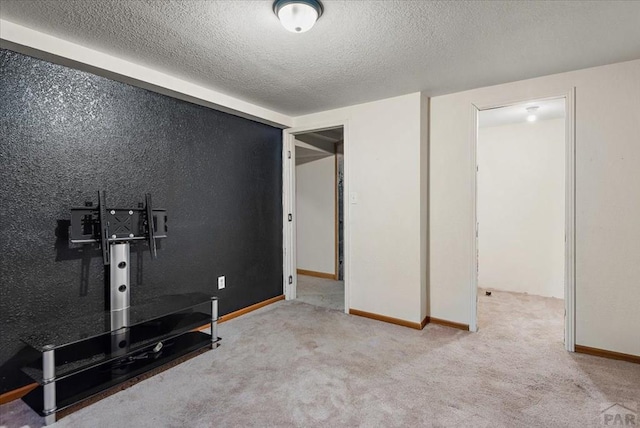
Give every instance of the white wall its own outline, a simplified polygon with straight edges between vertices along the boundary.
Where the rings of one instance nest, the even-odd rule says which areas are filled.
[[[336,178],[335,165],[335,154],[327,157],[316,159],[296,165],[296,246],[297,268],[307,270],[335,275],[336,271],[335,266],[335,182]]]
[[[421,271],[426,262],[426,239],[421,239],[421,225],[426,225],[426,176],[421,182],[422,160],[427,154],[422,146],[426,143],[426,126],[421,117],[423,101],[420,92],[390,99],[294,118],[294,126],[320,126],[329,122],[349,121],[345,131],[345,171],[350,193],[357,193],[358,203],[351,204],[348,195],[345,199],[345,209],[349,210],[348,260],[349,304],[351,308],[414,322],[421,322],[426,309],[422,307],[426,290],[426,275]]]
[[[551,297],[564,298],[565,156],[565,119],[554,119],[480,128],[478,134],[477,163],[479,167],[477,208],[479,227],[479,268],[478,283],[479,287]],[[482,111],[479,118],[482,123]]]
[[[431,98],[430,225],[430,292],[432,316],[462,323],[470,323],[473,227],[471,135],[473,131],[472,103],[487,105],[552,96],[576,88],[576,289],[576,344],[636,355],[640,355],[640,220],[640,60],[593,68]]]

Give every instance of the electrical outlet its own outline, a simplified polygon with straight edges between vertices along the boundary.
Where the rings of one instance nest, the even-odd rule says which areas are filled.
[[[225,280],[225,276],[219,276],[218,279],[218,290],[223,289],[226,287]]]

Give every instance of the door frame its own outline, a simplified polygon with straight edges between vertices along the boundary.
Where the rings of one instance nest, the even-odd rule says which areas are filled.
[[[471,145],[472,185],[472,224],[471,257],[472,261],[471,284],[471,309],[469,331],[477,331],[478,267],[477,256],[478,252],[477,239],[478,234],[477,211],[477,188],[478,112],[485,110],[544,100],[564,98],[565,102],[565,241],[564,264],[565,325],[564,334],[565,350],[575,352],[575,297],[576,293],[575,272],[576,265],[575,254],[575,200],[576,196],[575,169],[576,146],[575,141],[575,87],[563,92],[529,97],[525,99],[509,100],[484,104],[472,103],[471,107],[472,125]]]
[[[283,290],[286,300],[297,299],[297,288],[296,231],[296,207],[295,166],[295,135],[332,129],[343,127],[344,161],[343,195],[349,195],[349,174],[350,168],[349,164],[350,158],[349,153],[350,149],[349,124],[348,120],[325,122],[312,125],[283,129],[282,157],[283,171]],[[344,247],[344,312],[348,314],[350,298],[350,216],[350,207],[346,202],[343,209]],[[291,213],[291,222],[288,218]]]

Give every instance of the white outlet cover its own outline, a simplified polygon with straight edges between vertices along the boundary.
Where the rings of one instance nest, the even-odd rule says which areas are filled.
[[[221,276],[219,277],[218,278],[218,289],[224,289],[226,285],[225,282],[225,276]]]
[[[358,193],[356,192],[351,192],[350,195],[350,200],[351,204],[357,204],[358,202]]]

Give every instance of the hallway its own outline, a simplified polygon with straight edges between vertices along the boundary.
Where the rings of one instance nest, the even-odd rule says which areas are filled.
[[[344,281],[337,281],[329,279],[320,278],[297,274],[297,300],[316,306],[340,311],[344,311]]]

